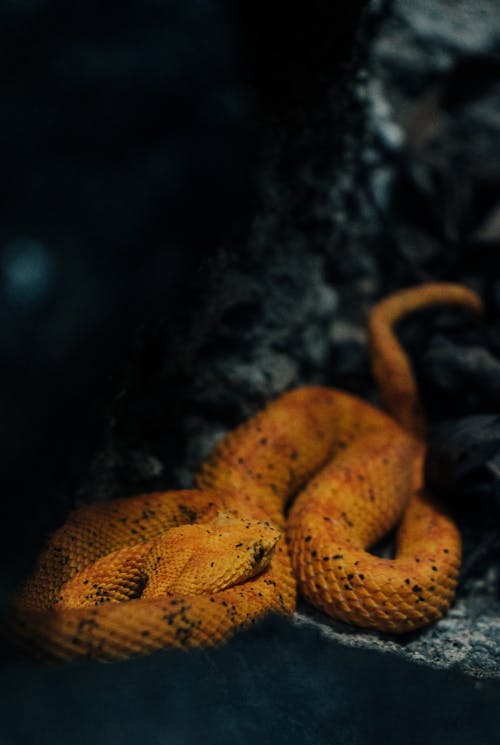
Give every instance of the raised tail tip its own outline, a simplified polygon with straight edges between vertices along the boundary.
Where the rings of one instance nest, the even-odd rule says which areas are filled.
[[[477,293],[462,285],[444,282],[434,282],[400,290],[380,300],[371,310],[368,321],[373,373],[386,408],[404,428],[421,437],[425,436],[425,418],[419,397],[415,378],[407,355],[397,338],[394,329],[395,325],[401,320],[412,313],[425,308],[443,305],[455,305],[466,309],[477,315],[481,315],[484,311],[483,302]]]

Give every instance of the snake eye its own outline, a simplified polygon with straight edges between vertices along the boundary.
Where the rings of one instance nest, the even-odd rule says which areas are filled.
[[[259,546],[255,548],[254,553],[254,557],[256,561],[256,562],[260,562],[264,555],[265,551],[263,547]]]

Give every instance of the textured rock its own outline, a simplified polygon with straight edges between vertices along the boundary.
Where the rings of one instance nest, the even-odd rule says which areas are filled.
[[[500,516],[500,415],[477,415],[443,422],[431,432],[430,443],[426,466],[426,474],[429,485],[467,515],[469,519],[475,518],[475,522],[487,526],[494,526],[496,511]]]

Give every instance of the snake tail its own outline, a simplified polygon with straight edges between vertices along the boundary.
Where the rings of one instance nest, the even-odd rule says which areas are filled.
[[[425,437],[426,429],[425,417],[420,401],[415,377],[407,355],[396,337],[394,326],[407,316],[419,310],[433,306],[446,305],[456,305],[480,316],[484,310],[483,302],[475,292],[461,285],[450,283],[430,283],[396,292],[378,302],[371,311],[369,315],[368,325],[373,373],[386,408],[403,427],[421,437]]]

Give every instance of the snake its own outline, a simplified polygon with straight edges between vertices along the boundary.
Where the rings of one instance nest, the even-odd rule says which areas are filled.
[[[315,384],[288,390],[222,438],[202,464],[192,489],[148,493],[91,504],[70,512],[64,524],[50,535],[31,573],[12,600],[6,626],[9,637],[22,652],[40,660],[67,661],[82,659],[117,660],[170,647],[189,649],[218,645],[270,614],[293,615],[298,595],[337,621],[390,634],[412,633],[445,615],[454,598],[461,561],[461,536],[451,516],[426,492],[423,481],[426,423],[411,364],[395,333],[398,322],[411,313],[430,306],[453,304],[480,315],[484,306],[476,293],[461,285],[442,282],[401,289],[375,303],[368,316],[368,332],[373,374],[388,413],[348,392]],[[368,550],[397,525],[395,556],[386,559]]]

